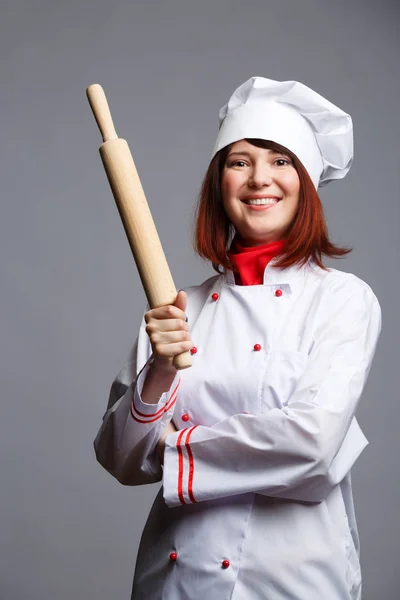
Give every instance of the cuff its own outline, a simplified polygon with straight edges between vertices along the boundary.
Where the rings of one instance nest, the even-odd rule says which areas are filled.
[[[149,404],[142,401],[141,394],[148,371],[153,362],[153,358],[151,357],[139,374],[136,380],[132,385],[132,398],[130,406],[130,412],[131,416],[136,422],[143,423],[153,423],[161,419],[164,415],[174,407],[177,399],[177,394],[180,383],[180,376],[178,371],[171,385],[170,389],[162,394],[157,404]]]
[[[164,455],[163,478],[163,494],[166,504],[170,507],[178,506],[184,504],[191,504],[196,502],[193,490],[194,466],[194,458],[190,444],[190,440],[192,433],[198,426],[194,426],[170,434],[166,437]]]

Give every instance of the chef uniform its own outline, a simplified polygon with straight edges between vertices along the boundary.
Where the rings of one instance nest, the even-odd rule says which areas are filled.
[[[318,267],[313,261],[283,269],[275,267],[276,257],[267,263],[259,284],[241,286],[230,269],[186,290],[188,298],[187,312],[193,343],[193,367],[177,373],[171,387],[163,393],[157,404],[145,404],[140,396],[145,378],[153,359],[144,320],[128,361],[112,385],[108,407],[94,444],[99,463],[123,484],[136,485],[162,481],[162,486],[152,508],[141,539],[132,592],[133,600],[361,600],[361,579],[358,538],[351,488],[351,467],[368,443],[355,418],[355,411],[370,370],[381,327],[380,304],[368,284],[352,274]],[[316,186],[344,176],[352,161],[351,117],[299,82],[280,82],[254,77],[237,89],[220,114],[222,124],[214,152],[235,140],[254,137],[276,141],[294,151],[306,167]],[[162,467],[156,445],[171,418],[178,431],[167,436]],[[263,111],[272,118],[253,123],[254,113],[264,118]],[[288,123],[288,131],[277,123]]]

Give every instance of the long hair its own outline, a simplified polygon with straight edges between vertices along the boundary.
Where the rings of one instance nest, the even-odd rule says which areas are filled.
[[[321,200],[308,173],[296,155],[283,146],[274,142],[257,139],[245,139],[251,144],[260,148],[270,149],[289,156],[298,174],[300,183],[299,202],[297,213],[285,237],[286,242],[283,250],[274,266],[278,268],[285,268],[296,264],[303,265],[311,258],[320,268],[327,270],[322,261],[322,255],[332,258],[339,258],[351,252],[352,248],[337,246],[330,241]],[[221,191],[221,178],[226,159],[232,144],[217,152],[211,161],[203,180],[195,212],[193,239],[194,250],[203,258],[210,261],[217,272],[222,273],[221,268],[237,271],[226,254],[235,231],[226,214],[223,207]]]

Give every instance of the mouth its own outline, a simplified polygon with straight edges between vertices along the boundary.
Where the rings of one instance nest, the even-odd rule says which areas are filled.
[[[276,204],[283,199],[278,197],[272,196],[265,197],[249,197],[241,199],[241,202],[247,205],[252,206],[272,206]]]

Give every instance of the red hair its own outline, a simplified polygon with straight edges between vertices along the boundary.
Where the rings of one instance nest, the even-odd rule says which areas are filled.
[[[289,156],[298,174],[300,182],[299,204],[297,213],[285,237],[286,243],[284,249],[274,266],[278,268],[285,268],[296,264],[303,265],[311,258],[320,268],[326,269],[322,263],[322,255],[332,258],[339,258],[351,252],[352,248],[337,246],[330,241],[321,200],[309,175],[297,156],[284,147],[274,142],[257,139],[246,139],[246,141],[257,147],[270,149]],[[213,268],[221,274],[220,266],[225,269],[236,270],[227,256],[227,251],[234,233],[234,229],[223,208],[221,192],[221,183],[222,173],[231,144],[218,152],[211,161],[203,180],[195,213],[194,230],[194,250],[203,258],[212,262]]]

